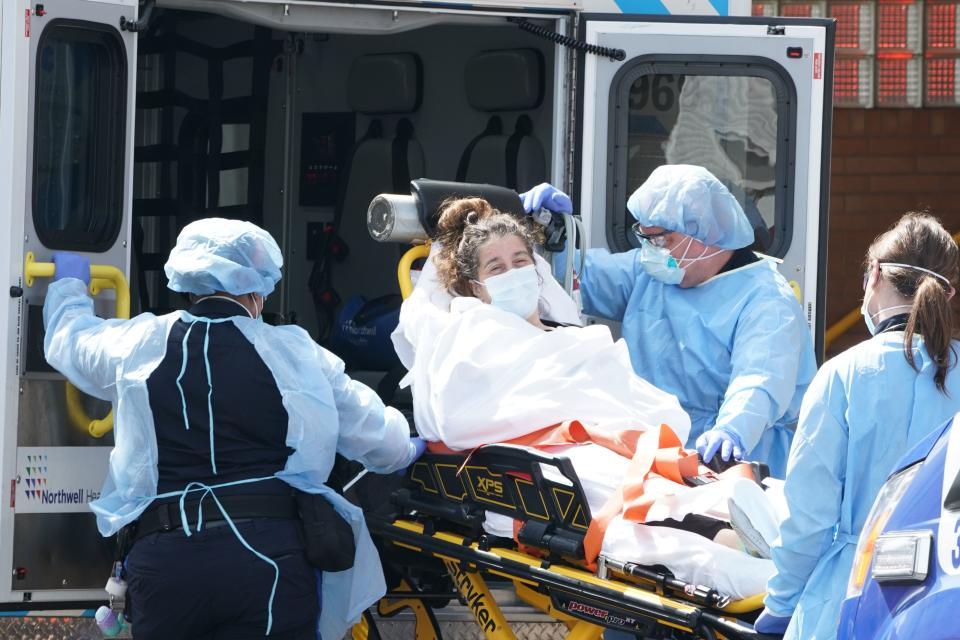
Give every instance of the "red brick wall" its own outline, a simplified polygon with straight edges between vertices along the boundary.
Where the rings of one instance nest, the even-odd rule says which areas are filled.
[[[960,109],[875,109],[869,110],[835,109],[833,124],[829,236],[828,243],[827,328],[852,309],[859,308],[862,299],[861,278],[863,258],[872,239],[891,225],[905,212],[912,209],[925,208],[938,217],[952,234],[960,231]],[[862,321],[854,329],[833,344],[827,355],[835,353],[868,336]]]

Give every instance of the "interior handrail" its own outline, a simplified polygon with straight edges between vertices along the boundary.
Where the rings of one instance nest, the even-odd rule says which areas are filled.
[[[100,265],[92,264],[90,268],[91,281],[89,288],[90,293],[95,296],[105,289],[115,290],[116,300],[115,317],[122,319],[130,319],[130,290],[124,273],[119,269],[111,265]],[[89,417],[82,405],[80,391],[67,380],[66,387],[66,401],[68,417],[74,426],[95,438],[101,438],[113,428],[113,409],[103,418],[98,419]],[[24,274],[27,287],[32,287],[36,278],[54,278],[56,268],[53,262],[37,262],[33,253],[28,251],[24,263]]]
[[[407,250],[401,258],[398,265],[397,272],[402,298],[406,299],[412,294],[414,287],[411,274],[412,267],[415,261],[419,259],[424,259],[428,257],[430,252],[430,243],[416,245]]]

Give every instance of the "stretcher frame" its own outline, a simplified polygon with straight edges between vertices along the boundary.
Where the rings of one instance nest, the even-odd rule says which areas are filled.
[[[480,448],[468,456],[427,453],[409,469],[403,487],[394,492],[392,499],[402,512],[396,517],[367,514],[368,525],[381,546],[385,565],[404,579],[377,604],[377,613],[384,618],[408,609],[414,614],[416,640],[441,640],[442,634],[432,607],[455,597],[466,606],[486,640],[513,640],[517,638],[486,584],[489,578],[509,581],[520,600],[567,626],[566,640],[600,639],[605,628],[658,637],[669,631],[675,639],[759,639],[769,637],[756,633],[748,622],[762,607],[762,595],[735,602],[708,588],[681,583],[665,571],[599,557],[596,572],[589,569],[584,559],[583,538],[590,524],[590,512],[578,478],[568,458],[512,445],[492,445]],[[449,593],[433,593],[418,588],[408,568],[413,561],[446,573],[453,585]],[[513,517],[517,523],[513,540],[493,537],[481,528],[487,510]],[[374,618],[368,614],[352,631],[353,640],[376,640],[379,636]],[[556,471],[546,478],[543,472],[548,466]]]

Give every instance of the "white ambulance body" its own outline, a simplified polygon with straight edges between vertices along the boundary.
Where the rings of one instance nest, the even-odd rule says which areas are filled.
[[[112,441],[106,404],[68,392],[64,379],[42,359],[42,304],[49,279],[26,262],[47,263],[56,249],[83,252],[94,264],[118,269],[128,282],[131,312],[171,310],[183,302],[165,289],[161,265],[181,226],[192,219],[214,215],[249,218],[271,230],[286,254],[285,276],[266,309],[321,336],[337,299],[381,296],[395,286],[396,246],[372,244],[364,229],[367,202],[380,191],[403,191],[411,177],[498,183],[521,190],[547,180],[572,193],[590,245],[618,251],[633,247],[625,199],[657,165],[671,163],[702,163],[733,187],[754,222],[760,249],[782,260],[783,274],[795,285],[820,349],[823,330],[824,272],[833,30],[829,21],[750,18],[747,0],[500,0],[352,3],[258,0],[62,0],[0,2],[0,230],[0,280],[7,303],[0,315],[0,482],[5,494],[0,513],[0,582],[0,609],[17,610],[88,606],[100,600],[112,560],[112,542],[99,537],[87,503],[99,494]],[[125,283],[105,278],[99,281],[98,313],[112,317]]]

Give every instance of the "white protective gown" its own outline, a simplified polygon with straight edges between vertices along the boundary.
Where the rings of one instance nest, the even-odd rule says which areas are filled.
[[[252,344],[274,376],[289,417],[286,445],[294,451],[276,477],[303,491],[324,495],[353,528],[357,552],[352,570],[323,574],[319,630],[323,638],[340,638],[363,611],[382,597],[386,588],[378,553],[368,533],[362,511],[325,485],[337,451],[377,472],[386,473],[409,466],[413,456],[407,422],[397,410],[385,407],[373,391],[345,376],[343,362],[316,344],[303,329],[293,326],[276,327],[239,315],[230,320]],[[51,284],[44,307],[46,359],[83,392],[113,402],[115,414],[115,443],[101,497],[91,504],[102,536],[112,535],[141,515],[158,493],[157,445],[147,389],[147,378],[161,362],[167,350],[167,336],[176,320],[191,321],[192,315],[182,311],[158,317],[146,312],[130,320],[104,320],[96,317],[83,281],[68,278]]]

